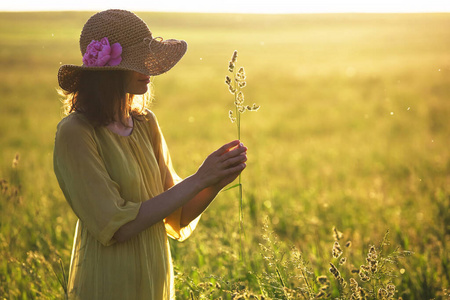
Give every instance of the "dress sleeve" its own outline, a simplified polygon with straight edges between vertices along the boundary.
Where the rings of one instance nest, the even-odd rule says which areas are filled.
[[[94,130],[88,123],[73,116],[69,116],[60,122],[55,138],[54,157],[54,169],[57,179],[66,199],[79,219],[93,236],[102,244],[106,246],[114,243],[113,235],[121,226],[135,219],[138,213],[141,204],[124,200],[120,194],[120,187],[110,177],[98,150],[94,137]]]
[[[172,163],[169,151],[163,135],[155,115],[150,111],[148,111],[148,115],[152,134],[152,143],[158,163],[160,169],[163,186],[165,191],[170,188],[182,180],[177,174],[174,169]],[[164,219],[167,234],[172,238],[182,242],[189,237],[195,229],[200,219],[201,215],[192,221],[187,226],[181,227],[181,220],[182,206]]]

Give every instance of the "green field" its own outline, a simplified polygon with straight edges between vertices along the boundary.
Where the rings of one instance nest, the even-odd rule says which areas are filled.
[[[353,277],[372,299],[381,299],[390,282],[396,286],[394,299],[449,299],[450,282],[450,14],[411,14],[245,15],[140,13],[156,36],[184,39],[190,44],[187,54],[172,71],[153,79],[155,98],[152,109],[158,117],[179,175],[184,177],[193,174],[209,152],[237,136],[235,126],[228,120],[228,111],[233,108],[233,100],[224,82],[230,57],[234,49],[239,50],[238,66],[244,66],[247,74],[246,102],[262,105],[258,113],[245,113],[242,117],[242,139],[249,149],[248,167],[243,174],[245,237],[240,236],[238,195],[236,190],[224,191],[208,209],[193,236],[183,243],[171,242],[176,275],[177,299],[293,299],[318,297],[326,284],[323,298],[349,299],[355,288],[349,280]],[[52,153],[56,125],[62,116],[56,76],[60,64],[81,64],[78,40],[81,29],[91,12],[53,13],[0,13],[0,299],[64,299],[64,273],[68,268],[76,218],[65,201],[53,174]],[[369,282],[357,273],[361,265],[373,266],[366,260],[371,245],[377,246],[377,268],[368,271]],[[333,259],[333,226],[344,235],[339,241],[344,254]],[[341,282],[329,271],[331,262],[339,269]],[[317,276],[326,276],[328,283],[322,285]],[[381,243],[388,230],[390,243]],[[348,260],[340,265],[343,256]]]

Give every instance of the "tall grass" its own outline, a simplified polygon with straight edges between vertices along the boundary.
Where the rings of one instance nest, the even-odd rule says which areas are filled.
[[[394,285],[394,298],[413,299],[444,299],[449,288],[450,204],[449,116],[450,112],[450,14],[381,15],[377,14],[299,15],[225,15],[141,13],[153,32],[165,38],[181,38],[188,41],[189,49],[182,61],[170,72],[154,79],[155,99],[153,107],[169,145],[176,169],[182,177],[193,173],[206,155],[224,142],[235,138],[233,127],[224,115],[229,103],[229,94],[223,86],[224,63],[234,49],[239,49],[241,65],[245,65],[248,77],[246,93],[265,109],[254,115],[249,113],[241,126],[243,141],[248,147],[248,166],[243,175],[245,191],[246,238],[242,244],[244,260],[239,260],[238,203],[235,191],[221,193],[205,214],[194,235],[184,243],[170,243],[177,275],[176,286],[178,299],[217,298],[269,298],[288,299],[315,297],[346,298],[363,288],[371,298],[388,296]],[[52,172],[52,148],[56,125],[61,117],[61,106],[56,91],[56,72],[61,64],[82,62],[78,44],[79,31],[91,13],[0,13],[0,174],[2,192],[0,198],[0,296],[7,299],[62,299],[76,219],[64,199]],[[377,289],[368,287],[375,281],[363,281],[359,274],[362,265],[371,269],[368,258],[373,262],[373,245],[379,261],[383,257],[393,277],[376,281]],[[388,263],[394,251],[411,251],[411,256]],[[389,229],[390,242],[380,254],[380,243]],[[332,262],[346,286],[329,270]],[[337,247],[333,227],[343,234]],[[340,265],[343,256],[347,261]]]

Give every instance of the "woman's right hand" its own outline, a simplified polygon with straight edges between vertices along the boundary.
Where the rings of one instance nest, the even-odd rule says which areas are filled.
[[[247,149],[238,139],[222,146],[217,150],[211,153],[205,160],[198,170],[194,175],[203,189],[211,186],[216,186],[219,190],[231,182],[243,171],[246,166],[247,157],[246,153]]]

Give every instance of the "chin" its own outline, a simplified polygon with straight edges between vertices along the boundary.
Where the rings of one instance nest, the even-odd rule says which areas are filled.
[[[142,95],[144,94],[148,91],[148,87],[140,89],[139,89],[132,92],[131,94],[136,95]]]

